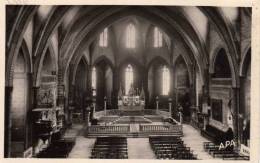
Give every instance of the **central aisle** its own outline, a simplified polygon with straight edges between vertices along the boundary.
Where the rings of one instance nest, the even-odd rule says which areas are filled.
[[[78,136],[76,139],[76,143],[71,152],[69,155],[69,158],[90,158],[91,156],[91,151],[93,147],[96,140],[95,138],[86,138],[82,136]]]
[[[127,138],[128,148],[128,158],[131,159],[156,159],[156,158],[151,148],[149,143],[149,139],[147,138]]]
[[[213,159],[213,157],[211,155],[204,151],[203,146],[203,142],[208,142],[209,140],[201,136],[199,131],[192,127],[191,125],[183,124],[183,132],[184,136],[182,138],[185,144],[189,147],[194,151],[194,154],[196,154],[198,159]]]

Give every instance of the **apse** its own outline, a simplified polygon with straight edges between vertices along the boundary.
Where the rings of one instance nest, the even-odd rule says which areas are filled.
[[[129,94],[130,89],[132,88],[139,91],[139,93],[142,89],[142,80],[140,72],[140,67],[136,64],[132,62],[127,62],[122,65],[121,66],[119,72],[120,70],[120,85],[125,95]]]

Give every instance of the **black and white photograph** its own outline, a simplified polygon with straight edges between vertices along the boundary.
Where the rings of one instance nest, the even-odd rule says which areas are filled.
[[[6,4],[5,9],[5,42],[4,103],[4,143],[4,158],[70,158],[93,159],[137,159],[182,160],[250,160],[251,91],[251,47],[252,7],[157,5],[24,5]]]

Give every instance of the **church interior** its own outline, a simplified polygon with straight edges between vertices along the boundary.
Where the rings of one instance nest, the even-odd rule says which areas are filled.
[[[160,6],[114,6],[84,5],[64,6],[10,5],[6,5],[5,100],[5,112],[4,157],[65,158],[111,159],[184,159],[188,160],[205,159],[249,160],[250,146],[250,110],[251,42],[251,8],[232,7]]]

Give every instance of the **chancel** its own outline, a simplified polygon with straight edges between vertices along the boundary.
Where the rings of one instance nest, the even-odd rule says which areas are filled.
[[[250,148],[250,110],[251,56],[251,8],[235,7],[158,6],[112,6],[84,5],[64,6],[6,5],[5,104],[5,132],[4,151],[5,157],[66,158],[113,159],[185,159],[190,160],[209,159],[249,160]]]

